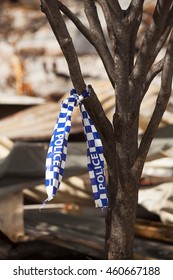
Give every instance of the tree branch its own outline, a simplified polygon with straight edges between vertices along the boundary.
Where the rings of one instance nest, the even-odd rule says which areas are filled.
[[[153,16],[153,21],[145,35],[141,48],[138,54],[134,68],[131,75],[131,78],[135,84],[141,84],[141,87],[145,79],[147,74],[153,63],[155,59],[157,54],[155,51],[158,44],[160,38],[163,33],[164,27],[165,29],[167,19],[172,2],[172,0],[168,0],[166,1],[162,0],[158,0],[157,3]]]
[[[173,5],[172,7],[169,14],[167,22],[167,26],[172,26],[173,24]]]
[[[135,48],[136,40],[138,31],[142,20],[142,16],[143,6],[144,0],[132,0],[127,10],[126,16],[127,22],[128,25],[131,26],[130,31],[130,38],[129,57],[129,75],[132,71],[134,66]]]
[[[169,26],[164,30],[164,32],[161,37],[160,40],[159,40],[153,55],[155,56],[153,57],[157,57],[157,56],[163,47],[166,42],[167,39],[171,31],[171,28],[173,27]]]
[[[151,70],[149,71],[147,75],[145,84],[144,89],[142,92],[140,102],[141,104],[143,97],[144,99],[145,94],[147,91],[151,83],[156,76],[162,71],[164,63],[165,57],[163,58],[158,62],[152,66]]]
[[[103,63],[109,78],[114,88],[114,82],[115,79],[114,74],[114,70],[115,72],[113,58],[107,45],[107,43],[101,26],[94,0],[84,0],[84,8],[90,27],[90,33],[92,37],[94,42],[94,46],[96,49]]]
[[[98,44],[97,40],[93,34],[88,30],[74,13],[70,10],[62,3],[59,0],[58,3],[60,9],[75,25],[78,29],[85,37],[94,47],[97,51],[102,61],[109,78],[112,85],[114,88],[114,75],[113,77],[114,69],[114,64],[113,59],[109,50],[107,46],[106,41],[104,38],[104,33],[103,36],[103,40],[99,43]],[[98,35],[101,37],[101,34],[99,29]]]
[[[85,26],[74,13],[65,6],[62,2],[58,1],[57,0],[59,7],[59,9],[73,22],[78,29],[85,37],[94,47],[95,43],[92,37],[89,32],[89,31]]]
[[[107,25],[107,29],[108,33],[111,43],[113,50],[115,46],[115,38],[113,26],[111,18],[111,16],[106,0],[97,0],[98,3],[102,9],[105,19]]]
[[[86,88],[85,82],[84,82],[79,63],[78,59],[72,40],[69,34],[60,11],[59,6],[57,0],[41,0],[41,10],[45,13],[55,35],[59,43],[67,62],[72,82],[78,94],[81,94]],[[90,85],[90,91],[91,93],[90,97],[83,101],[84,104],[100,135],[104,148],[105,157],[108,162],[112,164],[111,159],[109,159],[111,154],[110,150],[114,149],[114,145],[110,146],[109,147],[109,143],[114,141],[114,137],[112,125],[106,116],[104,111],[94,91]]]
[[[136,102],[137,106],[134,106],[134,108],[140,106],[140,104],[146,93],[152,81],[156,76],[158,73],[162,71],[164,61],[164,57],[163,60],[162,60],[155,64],[150,68],[150,70],[147,75],[145,81],[143,81],[143,85],[141,89],[139,90],[139,94],[140,95],[136,96]],[[172,26],[168,25],[167,26],[159,40],[155,49],[153,53],[153,56],[155,59],[163,47],[166,42],[167,39],[171,31]]]
[[[150,146],[155,134],[163,115],[165,111],[171,94],[171,90],[173,73],[173,59],[172,61],[173,53],[173,31],[172,31],[167,49],[164,60],[164,62],[161,80],[161,87],[156,103],[156,105],[149,123],[145,132],[142,138],[139,148],[137,157],[134,165],[133,168],[134,175],[139,176],[140,176],[142,171],[145,160]]]
[[[108,6],[111,13],[113,13],[115,18],[116,18],[119,22],[122,17],[122,10],[118,0],[108,0],[106,1]]]
[[[115,36],[121,33],[122,28],[123,24],[122,21],[124,17],[123,10],[122,10],[118,0],[106,0],[107,6],[109,10],[110,16],[110,21],[111,19],[114,35]],[[117,41],[115,37],[116,43],[112,46],[116,47],[115,44],[117,45]],[[114,52],[114,49],[113,50]]]
[[[61,13],[59,9],[58,2],[55,0],[41,0],[41,8],[44,13],[45,13],[54,33],[57,40],[62,50],[67,62],[72,82],[76,90],[79,94],[83,92],[84,91],[86,87],[81,71],[77,55],[71,38],[67,29],[64,21],[62,17]]]
[[[131,23],[142,14],[143,6],[145,0],[132,0],[128,8],[127,12],[127,16],[129,19]]]
[[[142,19],[142,12],[136,19],[135,18],[131,24],[131,28],[130,33],[131,34],[130,39],[129,56],[129,75],[130,75],[133,69],[134,65],[135,52],[136,42],[137,35]]]

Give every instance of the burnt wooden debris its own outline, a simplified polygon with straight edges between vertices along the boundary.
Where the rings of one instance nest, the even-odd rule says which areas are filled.
[[[66,209],[64,205],[61,210],[57,208],[48,210],[46,210],[40,215],[38,209],[34,209],[34,207],[24,211],[25,231],[25,236],[19,238],[15,245],[3,236],[0,239],[0,259],[20,259],[22,255],[24,259],[37,257],[44,258],[46,254],[49,255],[49,259],[66,257],[65,252],[71,253],[71,259],[81,258],[84,259],[104,259],[104,219],[103,214],[97,212],[97,215],[95,215],[96,210],[87,209],[87,208],[80,209],[80,212],[75,213]],[[172,226],[164,226],[158,222],[148,222],[144,220],[137,220],[135,232],[136,232],[136,236],[134,246],[135,259],[173,259],[173,248],[172,244],[173,228]],[[60,254],[55,253],[56,249],[59,253],[59,247],[62,253]],[[46,246],[43,251],[42,247],[44,243]],[[66,249],[63,253],[62,248]],[[143,232],[147,231],[147,235]]]
[[[82,258],[89,258],[104,259],[104,253],[105,217],[106,210],[95,209],[94,206],[88,175],[86,172],[85,143],[69,143],[69,158],[67,162],[65,177],[56,197],[51,204],[50,202],[40,213],[39,209],[43,201],[46,197],[44,184],[43,167],[40,170],[39,176],[35,178],[32,177],[26,178],[27,170],[23,168],[22,173],[26,175],[21,177],[15,168],[16,158],[14,155],[16,149],[27,150],[27,168],[31,167],[29,158],[30,152],[37,148],[37,153],[41,152],[43,159],[46,154],[44,148],[45,144],[40,144],[36,143],[28,144],[23,142],[14,145],[11,154],[7,155],[6,161],[10,167],[11,175],[7,171],[1,169],[1,175],[0,198],[1,202],[0,211],[1,216],[0,223],[0,230],[6,237],[6,242],[8,246],[1,246],[0,255],[0,259],[19,258],[22,256],[27,259],[32,255],[36,257],[35,252],[35,248],[41,253],[42,242],[46,242],[48,250],[53,250],[52,255],[55,257],[52,244],[58,248],[64,247],[72,253],[71,257],[79,257],[73,252],[77,252]],[[157,214],[157,220],[154,216],[154,221],[150,219],[151,213],[148,212],[146,216],[139,214],[136,222],[135,233],[136,237],[134,247],[135,259],[171,259],[173,256],[173,226],[171,223],[166,225],[162,223]],[[33,252],[27,244],[33,244]],[[26,243],[26,252],[25,248]]]

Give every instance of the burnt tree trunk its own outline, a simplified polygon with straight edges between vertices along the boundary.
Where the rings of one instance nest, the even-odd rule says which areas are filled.
[[[109,197],[109,206],[106,218],[106,247],[105,245],[106,257],[109,259],[133,259],[133,254],[134,228],[135,224],[137,203],[138,201],[138,192],[140,181],[140,175],[134,176],[132,169],[137,153],[138,144],[137,143],[136,131],[138,127],[138,118],[132,121],[128,118],[120,120],[115,113],[114,122],[114,128],[115,150],[109,155],[112,159],[112,164],[108,167],[109,175],[108,191]],[[122,123],[124,120],[124,126]]]
[[[118,190],[115,197],[114,204],[109,207],[108,210],[106,220],[106,249],[105,247],[106,254],[107,259],[133,259],[133,251],[134,231],[136,212],[137,200],[138,186],[130,185],[123,185],[119,182],[116,186]]]

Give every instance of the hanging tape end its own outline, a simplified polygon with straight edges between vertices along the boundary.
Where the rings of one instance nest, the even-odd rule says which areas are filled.
[[[103,212],[104,214],[104,210],[105,210],[109,207],[107,206],[103,206],[105,207],[101,207],[102,214]]]
[[[43,203],[41,207],[40,206],[39,211],[42,211],[43,207],[44,208],[48,201],[52,200],[54,196],[52,195],[46,199]]]

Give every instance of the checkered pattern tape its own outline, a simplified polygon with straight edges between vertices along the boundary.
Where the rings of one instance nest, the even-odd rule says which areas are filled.
[[[84,128],[84,130],[87,142],[87,155],[88,169],[94,198],[95,204],[96,207],[100,207],[102,208],[108,206],[108,202],[106,188],[106,182],[104,170],[104,166],[103,147],[99,135],[96,129],[83,104],[81,104],[80,107],[82,115],[82,120]]]
[[[61,183],[65,166],[67,151],[67,146],[71,125],[71,117],[74,107],[80,105],[83,121],[84,131],[86,136],[87,144],[87,148],[88,168],[96,207],[105,207],[108,205],[108,201],[106,191],[106,182],[104,172],[104,166],[103,149],[102,144],[97,131],[84,107],[80,101],[85,98],[90,94],[86,90],[81,96],[77,95],[75,90],[71,90],[71,96],[62,102],[59,117],[56,123],[50,143],[47,155],[46,162],[46,189],[48,197],[44,202],[43,206],[54,197]]]

